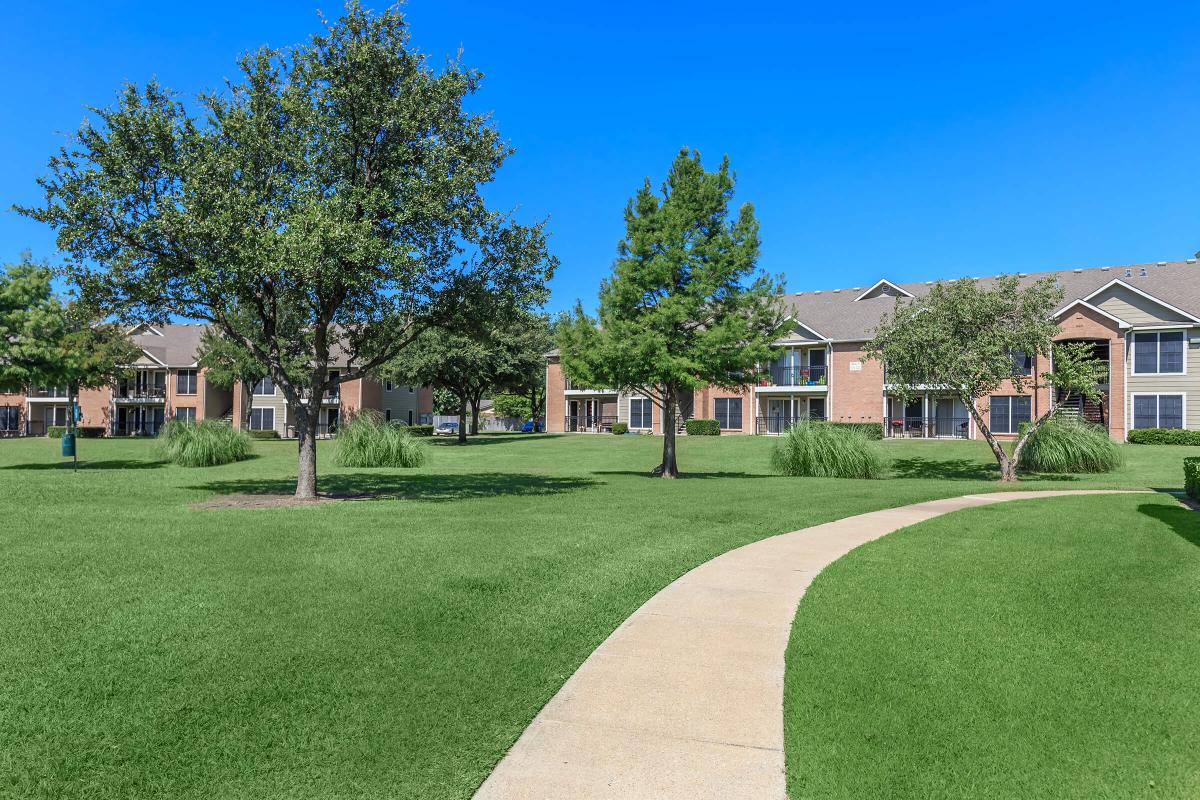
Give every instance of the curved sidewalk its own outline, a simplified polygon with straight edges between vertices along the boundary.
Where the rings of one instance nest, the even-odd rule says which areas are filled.
[[[783,744],[783,692],[785,651],[799,600],[818,571],[856,547],[901,528],[957,510],[1015,500],[1086,494],[1128,493],[1115,491],[1023,491],[961,496],[868,513],[761,540],[722,555],[688,572],[647,601],[599,646],[546,705],[476,793],[475,800],[619,800],[786,798]]]

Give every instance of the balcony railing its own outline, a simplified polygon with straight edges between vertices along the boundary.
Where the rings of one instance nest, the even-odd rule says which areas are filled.
[[[151,401],[164,399],[166,394],[166,387],[163,385],[126,385],[124,386],[118,386],[115,395],[117,399],[134,400],[149,400]]]
[[[824,415],[810,414],[808,415],[786,416],[761,416],[756,418],[756,433],[761,434],[782,434],[789,428],[798,423],[807,421],[818,422],[826,420]]]
[[[317,427],[316,438],[323,439],[334,438],[337,434],[339,425],[336,422],[331,424],[319,423]],[[285,434],[284,438],[298,438],[298,432],[296,426],[288,424],[285,428]]]
[[[616,416],[602,415],[584,415],[580,416],[565,416],[564,431],[569,432],[588,432],[592,433],[611,432],[613,424],[618,421]]]
[[[823,365],[813,365],[811,366],[772,366],[770,370],[770,378],[773,385],[782,386],[810,386],[825,385],[827,380],[827,367]]]
[[[928,417],[914,416],[910,417],[889,418],[884,425],[885,436],[892,438],[958,438],[965,439],[969,437],[970,421],[968,417]]]
[[[140,421],[127,421],[123,423],[115,421],[111,424],[110,433],[114,436],[145,436],[152,437],[157,436],[164,422],[149,420]]]
[[[24,425],[24,436],[44,436],[46,433],[46,427],[43,420],[27,420]]]
[[[29,396],[33,398],[45,398],[68,399],[68,393],[67,389],[58,387],[34,387]]]

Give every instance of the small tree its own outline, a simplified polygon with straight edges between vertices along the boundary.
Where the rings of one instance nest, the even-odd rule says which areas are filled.
[[[490,384],[489,355],[484,344],[473,337],[431,329],[422,334],[399,358],[382,368],[382,374],[400,383],[432,386],[435,391],[435,406],[438,391],[451,395],[455,412],[459,418],[457,437],[460,444],[466,444],[468,429],[468,407],[480,397]]]
[[[656,471],[666,478],[678,477],[675,437],[680,404],[689,402],[693,390],[708,384],[732,389],[753,382],[771,355],[771,344],[782,322],[778,299],[783,283],[755,270],[759,249],[758,226],[751,204],[743,204],[733,219],[729,216],[734,184],[727,157],[716,172],[705,172],[698,153],[683,149],[674,160],[659,197],[647,179],[625,209],[626,237],[620,242],[612,276],[601,284],[598,321],[586,316],[581,306],[559,323],[558,338],[564,372],[580,385],[635,391],[651,399],[662,412],[664,436],[662,462]]]
[[[1053,280],[1045,278],[1023,289],[1017,276],[1002,276],[988,289],[969,279],[935,284],[926,295],[912,300],[899,300],[894,311],[882,320],[870,345],[872,356],[884,363],[891,394],[905,404],[918,394],[918,386],[936,386],[959,397],[998,461],[1003,482],[1015,481],[1020,452],[1028,436],[1074,396],[1099,397],[1098,383],[1107,366],[1095,359],[1087,343],[1052,344],[1058,328],[1051,315],[1064,296]],[[977,401],[996,392],[1008,380],[1019,394],[1045,386],[1052,388],[1051,406],[1031,422],[1009,456],[995,436],[977,407]],[[1053,371],[1027,376],[1017,369],[1014,359],[1017,354],[1052,357]]]
[[[58,229],[58,246],[78,261],[72,275],[85,295],[136,319],[169,315],[208,322],[266,366],[295,418],[298,441],[297,499],[316,496],[316,439],[321,397],[339,384],[375,372],[429,329],[462,312],[463,282],[499,303],[515,300],[545,282],[551,266],[542,225],[523,226],[486,206],[481,191],[512,151],[487,116],[464,109],[464,101],[478,89],[482,75],[453,60],[437,72],[411,43],[407,23],[398,8],[374,15],[351,0],[344,15],[306,43],[282,50],[261,49],[241,59],[241,78],[222,93],[202,95],[203,116],[195,119],[174,95],[156,83],[124,89],[115,108],[93,110],[99,122],[84,121],[75,142],[50,161],[43,207],[17,209]],[[333,355],[349,368],[330,374]]]
[[[532,416],[530,397],[510,392],[502,392],[495,395],[493,399],[495,411],[498,417],[512,418],[524,420]]]
[[[76,426],[74,411],[81,390],[108,387],[125,374],[141,352],[118,325],[100,321],[97,315],[78,302],[63,302],[53,294],[51,268],[35,264],[26,256],[19,264],[9,265],[0,280],[0,386],[15,389],[36,385],[66,387],[68,394],[67,429],[73,434]]]

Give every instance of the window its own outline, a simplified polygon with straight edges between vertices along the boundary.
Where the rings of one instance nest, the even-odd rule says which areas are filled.
[[[275,426],[274,420],[275,412],[275,408],[252,408],[250,414],[250,430],[272,430]]]
[[[645,398],[632,398],[630,401],[630,420],[629,427],[635,429],[648,429],[652,427],[652,405],[650,400]]]
[[[44,421],[47,426],[67,426],[67,409],[64,405],[45,408]]]
[[[394,387],[392,380],[386,380],[385,383],[385,391],[392,392]]]
[[[409,409],[407,413],[407,420],[410,427],[413,423],[413,410]]]
[[[1184,425],[1184,395],[1146,395],[1134,394],[1133,399],[1133,428],[1169,428],[1182,429]]]
[[[990,420],[989,425],[993,433],[1017,434],[1021,423],[1029,422],[1031,418],[1031,398],[1027,396],[991,396],[990,401]]]
[[[742,398],[716,398],[715,403],[715,416],[721,429],[739,430],[742,426]]]
[[[186,395],[196,394],[197,390],[197,371],[193,369],[187,370],[179,370],[177,373],[177,394]]]
[[[180,407],[175,409],[175,418],[180,421],[194,424],[196,420],[196,408],[192,407]]]
[[[390,409],[386,409],[388,410],[385,410],[385,421],[390,421],[391,419],[391,413],[392,413]]]
[[[4,406],[0,408],[0,431],[8,433],[16,432],[19,430],[20,408],[16,406]]]
[[[1015,351],[1010,354],[1013,361],[1013,375],[1031,376],[1033,371],[1033,356],[1019,351]]]
[[[275,395],[275,389],[272,378],[268,377],[264,377],[255,384],[252,391],[253,395],[271,396]]]
[[[1134,361],[1133,370],[1134,374],[1149,374],[1172,373],[1180,374],[1185,372],[1184,359],[1186,344],[1184,331],[1166,331],[1164,332],[1143,332],[1134,334]]]
[[[408,386],[407,389],[410,394],[414,392],[416,387],[412,386]]]

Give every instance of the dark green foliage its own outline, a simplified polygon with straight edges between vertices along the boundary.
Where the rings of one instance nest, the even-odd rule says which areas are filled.
[[[223,465],[246,459],[250,456],[251,441],[244,431],[236,429],[220,420],[205,420],[195,423],[169,419],[162,427],[157,438],[158,449],[164,459],[180,466],[189,467],[207,467]]]
[[[1194,500],[1200,501],[1200,457],[1189,457],[1184,460],[1184,486],[1186,494]]]
[[[415,425],[410,425],[406,426],[406,429],[411,435],[421,437],[431,437],[433,434],[434,426],[431,424],[419,424]]]
[[[1130,430],[1127,437],[1129,443],[1136,444],[1165,445],[1183,445],[1200,446],[1200,431],[1180,429],[1147,428]]]
[[[884,436],[883,424],[871,422],[831,422],[825,423],[837,427],[857,430],[863,433],[868,439],[875,440],[882,440]]]
[[[76,429],[77,435],[81,438],[103,438],[106,434],[106,429],[102,426],[83,426]]]
[[[246,432],[252,439],[259,440],[277,440],[281,438],[277,430],[272,429],[268,430],[247,430]]]
[[[1025,471],[1052,473],[1100,473],[1113,471],[1121,465],[1121,451],[1102,427],[1085,423],[1065,421],[1057,418],[1052,418],[1026,435],[1018,466]]]
[[[685,424],[685,430],[687,435],[692,436],[718,436],[721,432],[719,422],[714,419],[688,419]]]
[[[615,435],[625,435],[628,431],[628,427],[627,423],[617,422],[612,425],[611,432]]]
[[[864,432],[851,427],[832,425],[828,423],[805,421],[791,426],[776,444],[772,454],[772,465],[777,473],[790,476],[871,479],[883,478],[886,470],[886,462]]]
[[[67,432],[67,427],[54,425],[55,426],[48,426],[46,430],[46,436],[49,438],[60,438]]]
[[[337,439],[336,464],[346,467],[394,467],[411,468],[421,466],[427,460],[427,445],[409,433],[407,425],[387,423],[377,411],[361,411],[340,429]]]

